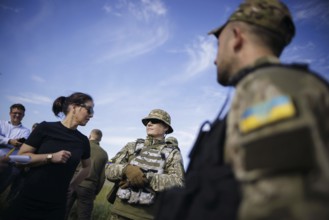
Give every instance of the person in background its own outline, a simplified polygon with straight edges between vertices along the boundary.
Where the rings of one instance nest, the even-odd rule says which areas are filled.
[[[158,196],[164,191],[173,187],[183,187],[184,183],[184,171],[181,153],[177,148],[166,144],[165,139],[166,134],[172,133],[173,129],[171,126],[171,117],[166,111],[159,109],[155,109],[150,112],[148,116],[142,119],[142,123],[146,126],[146,131],[147,135],[146,139],[136,139],[138,141],[130,142],[123,148],[116,155],[112,160],[113,163],[109,164],[106,173],[109,181],[116,182],[119,190],[111,190],[112,193],[115,193],[114,201],[109,199],[110,202],[114,203],[111,210],[110,220],[124,219],[142,220],[153,219],[159,204]],[[113,198],[110,194],[108,198]]]
[[[12,155],[16,155],[18,153],[19,149],[23,143],[28,137],[30,134],[30,130],[22,125],[22,121],[25,115],[25,108],[21,103],[17,103],[10,106],[10,111],[9,113],[10,117],[10,121],[2,120],[0,122],[0,157]],[[4,192],[9,186],[15,178],[19,175],[20,171],[13,164],[9,164],[11,165],[6,167],[0,175],[0,193]]]
[[[30,133],[30,130],[22,125],[22,121],[25,115],[25,107],[21,104],[19,103],[11,105],[9,114],[10,116],[10,121],[1,120],[0,123],[0,155],[4,155],[8,154],[15,155],[17,154],[19,149],[24,142],[28,137]]]
[[[91,220],[94,202],[95,198],[101,190],[104,184],[105,180],[105,166],[108,161],[108,156],[106,151],[100,146],[100,142],[102,138],[102,131],[98,129],[93,129],[89,135],[90,147],[91,170],[89,176],[81,182],[79,186],[74,191],[70,193],[68,197],[66,215],[66,219],[68,218],[73,205],[76,200],[77,206],[77,220]],[[81,164],[79,164],[77,171],[79,171],[81,167]]]
[[[76,92],[67,97],[61,96],[54,101],[52,109],[55,115],[58,116],[62,113],[64,116],[62,121],[52,122],[42,122],[36,127],[20,149],[19,155],[26,155],[32,157],[29,165],[30,169],[26,176],[24,184],[18,196],[6,212],[0,214],[2,220],[32,219],[35,220],[64,220],[67,195],[69,189],[74,191],[84,178],[88,176],[90,169],[90,145],[87,137],[77,130],[79,126],[85,126],[94,114],[93,108],[94,104],[92,97],[87,94]],[[73,178],[77,165],[81,162],[81,168],[77,175]]]

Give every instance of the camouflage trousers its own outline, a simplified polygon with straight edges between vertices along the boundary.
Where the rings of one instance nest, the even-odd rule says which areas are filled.
[[[317,183],[317,180],[308,176],[299,174],[291,175],[279,176],[263,178],[252,183],[246,183],[242,184],[242,189],[243,197],[239,212],[239,220],[319,220],[329,220],[329,185],[325,184]]]

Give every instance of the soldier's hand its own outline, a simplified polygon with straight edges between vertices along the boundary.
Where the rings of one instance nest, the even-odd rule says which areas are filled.
[[[119,183],[119,187],[123,189],[125,189],[129,187],[133,187],[140,188],[148,184],[148,182],[146,178],[147,177],[143,177],[143,184],[141,185],[136,185],[130,184],[132,183],[128,180],[121,180]]]
[[[147,180],[144,173],[142,171],[138,166],[128,165],[123,170],[125,176],[127,177],[127,181],[129,185],[129,186],[141,188],[142,187],[144,187],[147,182]]]
[[[121,180],[119,183],[119,187],[123,189],[125,189],[129,187],[130,183],[126,180]]]

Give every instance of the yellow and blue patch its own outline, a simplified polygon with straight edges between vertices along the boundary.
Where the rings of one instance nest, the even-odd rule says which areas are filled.
[[[296,110],[294,105],[290,97],[286,96],[278,96],[271,99],[248,108],[244,111],[240,119],[239,128],[242,133],[247,133],[254,130],[269,124],[275,122],[285,119],[290,118],[296,115]]]

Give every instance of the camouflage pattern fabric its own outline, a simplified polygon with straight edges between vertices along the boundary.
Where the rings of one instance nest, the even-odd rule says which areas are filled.
[[[272,67],[263,67],[246,76],[237,84],[235,96],[228,116],[228,120],[225,149],[225,161],[232,164],[237,179],[241,181],[243,189],[243,200],[239,215],[241,220],[258,219],[296,219],[300,220],[323,219],[329,219],[329,211],[326,207],[329,203],[329,123],[329,91],[327,85],[304,69],[290,68],[277,65]],[[270,60],[265,58],[264,62]]]
[[[230,16],[227,22],[223,25],[209,32],[209,34],[214,34],[217,38],[223,29],[229,22],[234,21],[241,21],[258,26],[265,28],[273,32],[278,34],[285,42],[287,46],[292,39],[295,34],[295,29],[290,12],[286,5],[281,2],[277,0],[246,0],[244,3],[240,4],[239,8]]]
[[[171,118],[169,114],[165,111],[161,109],[153,109],[149,114],[149,115],[142,119],[142,123],[146,126],[149,120],[153,119],[157,119],[161,121],[169,127],[168,131],[165,133],[168,134],[173,132],[173,128],[171,126]]]
[[[173,187],[182,187],[184,183],[184,170],[182,161],[182,157],[179,150],[176,148],[171,148],[168,150],[165,144],[164,140],[153,140],[148,138],[148,139],[144,144],[144,140],[139,139],[137,142],[130,142],[119,152],[116,155],[112,160],[113,163],[109,165],[106,171],[107,179],[113,182],[121,180],[124,178],[123,174],[123,170],[126,165],[133,162],[135,164],[137,160],[133,160],[136,158],[136,148],[142,143],[141,149],[137,149],[137,151],[140,150],[141,154],[145,155],[154,153],[158,149],[162,148],[165,149],[160,151],[164,153],[165,160],[159,173],[155,172],[146,172],[146,176],[149,182],[148,187],[151,190],[158,193]],[[134,219],[152,219],[155,213],[156,205],[152,206],[145,206],[137,204],[129,204],[118,197],[115,201],[113,208],[113,213]],[[156,163],[142,164],[142,160],[139,166],[142,167],[146,167]]]
[[[165,139],[166,143],[178,148],[178,140],[174,137],[168,137]]]

